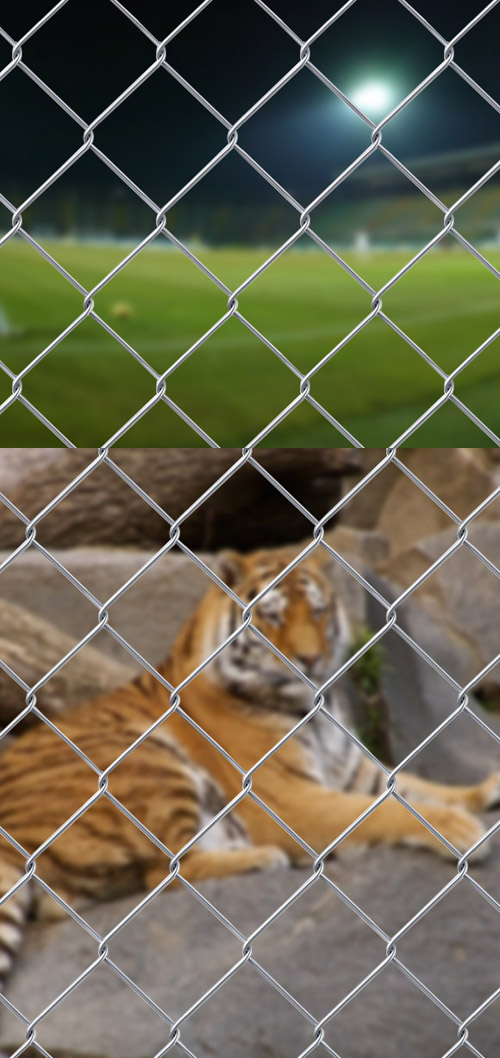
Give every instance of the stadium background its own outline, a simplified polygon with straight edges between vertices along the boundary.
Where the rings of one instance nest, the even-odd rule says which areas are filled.
[[[168,228],[233,290],[297,229],[297,212],[233,152],[168,212]],[[378,153],[366,162],[313,212],[313,229],[377,290],[442,227],[443,213]],[[370,296],[305,236],[239,297],[241,311],[301,371],[308,371],[369,312]],[[160,237],[96,296],[99,313],[158,371],[164,371],[224,313],[228,298],[180,252]],[[155,227],[152,211],[92,155],[86,155],[26,210],[25,227],[89,290]],[[167,393],[221,445],[244,445],[297,394],[297,378],[237,320],[230,320],[171,376]],[[389,444],[442,393],[439,377],[403,340],[376,319],[314,376],[312,394],[365,445]],[[97,129],[98,144],[156,202],[167,202],[225,143],[225,129],[164,71],[159,71]],[[368,128],[307,71],[303,71],[240,130],[240,142],[302,205],[312,200],[369,142]],[[101,444],[151,396],[151,377],[92,320],[86,320],[25,378],[25,394],[77,444]],[[448,207],[499,161],[500,114],[449,69],[384,129],[384,143]],[[384,297],[384,310],[446,373],[452,370],[498,328],[499,280],[449,235]],[[24,60],[88,122],[152,62],[151,45],[110,1],[88,3],[83,21],[76,0],[71,0],[26,44]],[[232,121],[297,61],[296,46],[253,0],[243,0],[235,28],[230,0],[215,0],[169,46],[169,62]],[[314,62],[350,97],[371,84],[387,89],[386,112],[442,60],[442,46],[395,0],[360,0],[314,44]],[[0,361],[19,372],[81,312],[81,296],[17,235],[0,250]],[[81,129],[17,69],[0,84],[0,116],[5,150],[0,163],[0,196],[17,206],[80,145]],[[457,213],[456,226],[497,268],[500,264],[500,183],[495,174]],[[498,338],[456,380],[457,395],[493,430],[498,432]],[[458,44],[456,59],[494,98],[499,96],[494,41],[500,22],[497,7]],[[165,405],[153,408],[122,440],[128,445],[196,445],[204,442]],[[314,408],[303,404],[266,439],[270,445],[332,445],[346,442]],[[410,439],[416,445],[486,444],[486,436],[449,403]],[[17,404],[0,417],[0,443],[51,444],[54,438]],[[484,5],[477,3],[422,3],[416,6],[448,38]],[[193,8],[186,0],[168,8],[151,0],[127,6],[161,38]],[[331,14],[332,5],[316,0],[305,8],[294,1],[272,6],[304,38]],[[48,8],[43,0],[29,0],[3,14],[4,32],[17,38]],[[0,400],[11,392],[10,378],[0,376]],[[0,199],[2,230],[10,227],[10,213]],[[10,46],[0,37],[0,60],[9,61]]]

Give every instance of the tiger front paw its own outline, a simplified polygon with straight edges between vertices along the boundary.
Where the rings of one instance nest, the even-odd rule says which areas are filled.
[[[270,845],[259,848],[259,869],[266,870],[277,870],[285,868],[290,865],[290,860],[286,852],[279,847]]]
[[[500,807],[500,773],[497,772],[492,774],[480,784],[478,790],[481,802],[480,806],[480,810],[491,810]]]
[[[443,837],[462,855],[468,852],[485,834],[486,828],[483,823],[468,812],[464,810],[456,808],[436,806],[433,811],[428,813],[428,820]],[[489,849],[486,841],[470,855],[471,862],[477,862],[482,860],[488,855]],[[455,858],[454,854],[443,844],[436,839],[433,839],[438,852],[446,858]]]

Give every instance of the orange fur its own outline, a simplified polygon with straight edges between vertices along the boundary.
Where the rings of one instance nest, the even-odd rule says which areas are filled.
[[[250,629],[182,690],[179,708],[109,773],[108,791],[164,845],[163,851],[103,794],[37,861],[37,873],[71,904],[80,897],[104,899],[157,884],[169,872],[169,856],[178,853],[242,788],[242,773],[252,769],[312,706],[314,693],[296,679],[290,684],[284,664],[267,650],[250,663],[251,651],[261,642]],[[180,869],[184,878],[193,880],[302,861],[305,853],[301,845],[260,806],[259,798],[317,854],[327,847],[384,791],[384,777],[365,756],[356,757],[340,788],[328,774],[328,753],[323,742],[335,729],[328,719],[313,718],[300,735],[294,735],[253,774],[252,789],[224,821],[213,828],[181,858]],[[30,855],[97,791],[98,775],[43,723],[19,736],[3,753],[0,824]],[[339,665],[345,645],[345,615],[332,587],[321,553],[313,554],[290,573],[274,595],[253,608],[252,623],[290,660],[319,684]],[[57,722],[100,771],[105,770],[170,707],[170,693],[148,673],[123,688],[73,709]],[[445,787],[408,775],[399,776],[399,788],[459,852],[464,852],[482,835],[482,825],[468,812],[481,810],[498,800],[500,785],[498,775],[475,787]],[[227,635],[228,620],[238,623],[242,613],[221,590],[213,586],[181,630],[171,654],[159,671],[174,686],[179,686]],[[413,843],[444,851],[437,840],[394,798],[385,801],[348,837],[348,842]],[[246,605],[291,561],[288,551],[226,556],[222,571]],[[57,909],[32,880],[0,907],[0,974],[6,971],[21,939],[23,919],[30,905],[46,916]],[[23,856],[4,842],[0,857],[0,897],[24,874]],[[236,768],[195,726],[202,728],[235,761]],[[232,668],[216,668],[232,655]]]

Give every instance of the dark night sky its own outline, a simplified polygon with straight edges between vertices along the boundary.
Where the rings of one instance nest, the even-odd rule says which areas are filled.
[[[72,0],[24,46],[24,60],[86,120],[90,120],[154,60],[154,46],[107,0]],[[298,46],[251,0],[216,0],[168,46],[168,60],[230,120],[234,120],[298,60]],[[151,195],[163,203],[225,144],[226,130],[161,69],[98,129],[95,142]],[[303,71],[240,132],[240,143],[303,202],[314,196],[370,142],[367,127],[347,111],[309,71]],[[395,0],[360,0],[313,45],[312,60],[347,93],[363,80],[378,78],[393,84],[400,99],[442,60],[442,46]],[[19,186],[23,196],[48,176],[81,144],[81,129],[17,70],[0,84],[0,117],[3,152],[0,162],[0,190]],[[446,73],[384,131],[384,143],[405,161],[437,151],[500,142],[500,116],[450,70]],[[500,31],[500,4],[456,48],[456,60],[495,97],[500,99],[497,47]],[[270,192],[243,162],[232,156],[192,194],[217,202],[230,193],[233,201],[256,200]],[[484,0],[414,0],[416,6],[444,36],[451,37],[484,6]],[[339,7],[337,0],[269,0],[275,11],[303,38],[310,34]],[[193,9],[195,0],[128,0],[128,6],[158,38],[163,36]],[[20,36],[47,10],[50,0],[0,0],[0,25],[14,37]],[[112,178],[94,157],[88,157],[63,178],[65,188],[104,187]],[[0,38],[0,66],[10,61],[10,47]]]

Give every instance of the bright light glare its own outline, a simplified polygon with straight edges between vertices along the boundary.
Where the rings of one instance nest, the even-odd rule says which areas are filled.
[[[351,97],[356,106],[371,118],[375,118],[383,116],[390,110],[392,93],[388,85],[381,82],[374,81],[359,86],[353,93]]]

